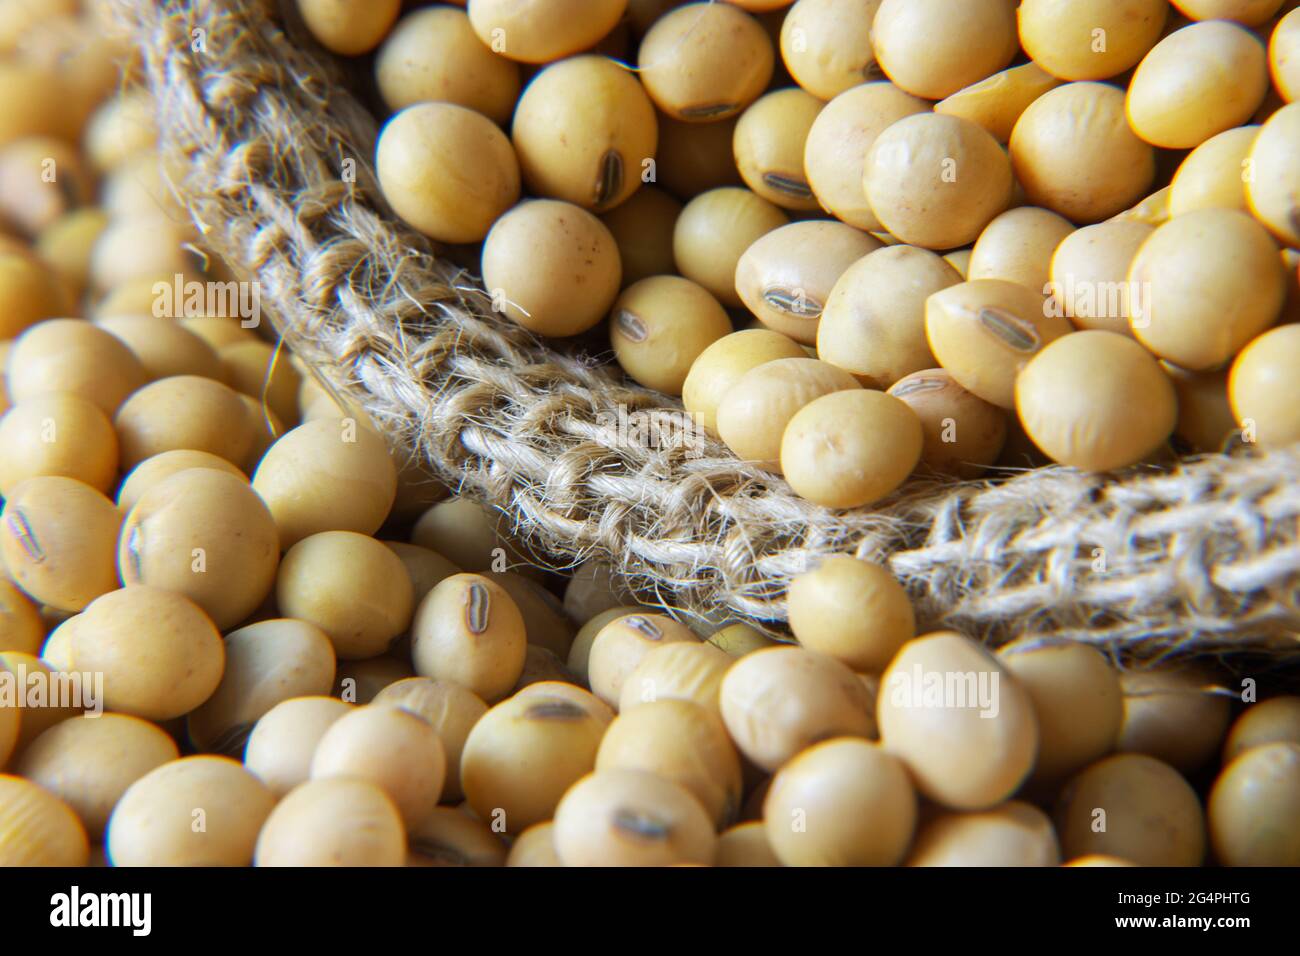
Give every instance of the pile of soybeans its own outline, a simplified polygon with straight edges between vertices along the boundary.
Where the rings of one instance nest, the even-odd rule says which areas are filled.
[[[885,567],[844,555],[795,576],[786,597],[793,643],[779,643],[745,623],[686,625],[590,560],[563,575],[531,566],[507,519],[439,484],[277,342],[255,293],[204,247],[160,160],[158,119],[128,39],[93,0],[7,0],[0,12],[0,865],[579,866],[1300,865],[1300,698],[1280,692],[1285,674],[1231,680],[1205,663],[1134,667],[1084,643],[1020,641],[996,652],[957,632],[919,633],[908,595]],[[983,477],[993,465],[1051,462],[1099,472],[1245,444],[1281,448],[1300,436],[1300,3],[1277,0],[478,0],[405,6],[398,0],[299,0],[294,12],[316,43],[374,73],[373,106],[386,121],[371,161],[390,209],[481,280],[503,321],[614,359],[631,380],[674,397],[739,457],[783,476],[797,494],[828,509],[870,506],[917,474]]]

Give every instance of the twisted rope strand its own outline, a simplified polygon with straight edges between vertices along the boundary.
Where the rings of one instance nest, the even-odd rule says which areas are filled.
[[[1068,638],[1094,642],[1120,657],[1248,652],[1282,662],[1300,657],[1300,449],[1192,459],[1171,472],[1138,468],[1118,476],[1088,475],[1057,467],[1029,471],[1000,483],[915,480],[874,509],[833,513],[797,498],[782,480],[738,461],[719,442],[687,433],[676,404],[584,360],[553,351],[494,313],[483,290],[390,214],[371,168],[375,122],[341,87],[337,65],[289,38],[262,0],[115,1],[146,59],[147,80],[158,103],[165,167],[208,244],[242,275],[260,282],[261,301],[285,340],[335,391],[370,417],[396,447],[419,455],[439,479],[501,512],[537,559],[562,567],[599,556],[667,606],[714,620],[742,617],[767,626],[784,618],[784,589],[790,577],[836,551],[888,563],[912,592],[923,627],[954,627],[993,643]],[[654,416],[664,425],[657,446],[629,442],[607,419],[618,408]],[[196,28],[206,32],[205,49],[190,47]]]

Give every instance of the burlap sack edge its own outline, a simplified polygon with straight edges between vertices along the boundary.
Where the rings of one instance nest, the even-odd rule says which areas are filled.
[[[700,621],[742,620],[781,635],[788,578],[836,552],[886,562],[911,591],[922,629],[954,628],[997,646],[1013,642],[1088,641],[1121,661],[1223,656],[1250,666],[1284,667],[1300,659],[1300,448],[1190,458],[1171,470],[1141,467],[1106,476],[1045,467],[994,482],[914,481],[874,508],[835,513],[800,500],[781,480],[736,460],[726,448],[683,427],[680,405],[586,361],[557,353],[495,314],[475,278],[432,254],[428,242],[400,224],[383,201],[372,168],[375,122],[342,87],[340,65],[302,41],[290,42],[271,3],[260,0],[114,0],[118,17],[144,55],[145,78],[157,101],[165,171],[208,246],[259,287],[263,304],[283,338],[331,387],[452,488],[498,510],[538,563],[561,569],[593,557],[609,562],[649,602]],[[628,439],[627,422],[654,423],[656,443]]]

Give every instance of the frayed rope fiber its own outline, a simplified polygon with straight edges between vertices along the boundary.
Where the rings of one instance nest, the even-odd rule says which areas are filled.
[[[1300,661],[1300,449],[1203,457],[1168,471],[1139,469],[1102,477],[1051,466],[994,482],[915,481],[875,508],[837,514],[802,501],[778,478],[739,462],[716,440],[691,446],[677,405],[657,393],[623,383],[611,370],[554,351],[494,313],[474,278],[433,254],[425,240],[400,224],[383,202],[372,171],[376,121],[343,89],[339,64],[290,40],[270,4],[256,0],[116,0],[145,60],[145,77],[157,100],[164,168],[210,247],[246,279],[259,281],[263,308],[291,348],[400,447],[422,458],[435,476],[506,515],[526,547],[555,566],[595,557],[607,560],[652,601],[711,619],[746,619],[770,627],[784,618],[784,589],[791,575],[838,551],[888,563],[912,592],[923,628],[955,628],[991,643],[1062,638],[1092,641],[1118,657],[1213,656],[1243,652],[1281,664]],[[663,419],[657,446],[627,441],[614,411]]]

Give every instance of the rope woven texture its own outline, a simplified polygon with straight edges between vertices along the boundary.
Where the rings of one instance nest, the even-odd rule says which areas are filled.
[[[836,514],[798,499],[782,480],[736,461],[723,445],[692,434],[678,406],[657,393],[624,384],[607,369],[551,350],[498,315],[470,275],[432,254],[427,242],[399,223],[382,201],[371,169],[376,122],[341,86],[337,65],[289,40],[267,4],[258,0],[118,1],[118,11],[145,57],[146,79],[158,101],[164,166],[208,244],[244,277],[259,281],[262,304],[288,345],[400,447],[424,458],[433,474],[463,493],[500,510],[533,553],[554,566],[602,557],[663,605],[712,618],[780,622],[788,577],[835,551],[888,562],[912,592],[924,628],[956,628],[992,643],[1060,638],[1089,640],[1122,657],[1203,656],[1245,651],[1277,663],[1300,658],[1300,448],[1189,460],[1174,470],[1139,469],[1102,477],[1051,466],[995,483],[914,481],[874,509]],[[623,422],[638,415],[658,425],[658,443],[629,441]]]

